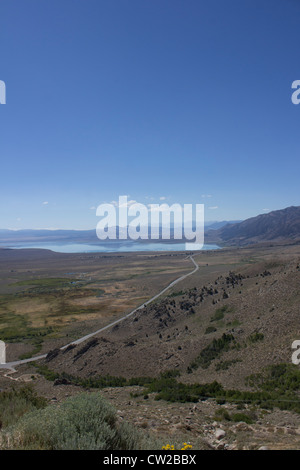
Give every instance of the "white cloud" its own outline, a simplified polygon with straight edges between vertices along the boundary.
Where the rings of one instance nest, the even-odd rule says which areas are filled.
[[[50,204],[49,203],[48,201],[45,201],[41,204],[46,205]]]
[[[213,206],[209,207],[210,210],[214,210],[218,209],[218,206]]]
[[[162,201],[168,199],[164,196],[161,196],[159,199]]]
[[[111,204],[118,208],[130,207],[132,205],[137,203],[137,201],[135,200],[129,200],[125,203],[121,203],[120,205],[119,201],[111,201]]]
[[[213,196],[210,194],[202,194],[201,197],[204,198],[210,198]]]

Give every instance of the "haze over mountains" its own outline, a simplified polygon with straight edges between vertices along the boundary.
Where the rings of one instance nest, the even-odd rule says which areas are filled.
[[[100,242],[96,234],[96,230],[60,230],[34,229],[18,230],[0,229],[0,245],[8,245],[14,243],[54,242],[57,243],[89,243],[94,244]],[[218,229],[228,224],[232,224],[239,221],[213,221],[205,223],[205,231],[212,229]],[[125,228],[117,227],[117,235],[126,230]],[[171,224],[171,239],[172,237],[172,232],[174,228],[174,224]],[[149,233],[149,239],[150,237],[150,231]]]
[[[264,242],[275,241],[291,242],[290,241],[300,240],[300,206],[292,206],[285,209],[273,211],[269,213],[260,215],[241,221],[222,221],[210,222],[205,225],[205,243],[211,243],[232,246],[241,246]],[[67,243],[86,243],[95,244],[100,243],[95,230],[14,230],[0,229],[0,246],[9,246],[13,244],[42,242]],[[126,231],[126,228],[117,227],[117,239],[121,231]],[[171,227],[171,242],[173,238],[172,235],[173,227]],[[149,228],[149,239],[151,238]],[[162,241],[162,237],[157,241]]]

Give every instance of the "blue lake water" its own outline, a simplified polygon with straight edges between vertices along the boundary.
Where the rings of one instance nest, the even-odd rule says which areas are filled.
[[[154,251],[152,252],[161,251],[195,251],[200,248],[191,243],[141,243],[127,240],[123,242],[117,241],[107,241],[101,244],[86,244],[82,243],[78,244],[70,243],[46,243],[40,242],[7,244],[5,247],[17,249],[32,248],[45,249],[60,253],[88,253],[107,252],[105,253],[114,252],[131,252]],[[203,245],[202,250],[215,250],[221,248],[216,245]],[[4,248],[3,244],[0,247]]]

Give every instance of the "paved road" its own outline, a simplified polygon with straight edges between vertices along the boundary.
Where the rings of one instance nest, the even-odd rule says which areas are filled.
[[[84,336],[60,348],[62,351],[72,344],[79,344],[96,335],[115,325],[120,322],[129,317],[155,300],[167,291],[172,287],[194,273],[199,269],[199,265],[195,261],[192,256],[189,256],[195,267],[192,271],[188,273],[183,275],[169,284],[169,285],[157,294],[147,301],[140,306],[134,309],[134,310],[115,321],[98,330]],[[24,364],[31,362],[40,360],[46,358],[47,354],[42,355],[27,359],[10,362],[4,364],[0,364],[0,369],[10,369],[14,370],[15,367]]]

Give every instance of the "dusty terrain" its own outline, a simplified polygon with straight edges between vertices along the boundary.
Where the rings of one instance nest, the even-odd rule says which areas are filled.
[[[101,327],[116,319],[140,305],[180,275],[190,271],[190,262],[185,253],[157,254],[60,254],[45,250],[0,250],[0,337],[8,343],[7,354],[7,361],[14,360],[32,352],[46,352],[56,345],[62,345]]]
[[[6,265],[1,271],[1,288],[4,296],[9,292],[17,292],[20,286],[10,285],[28,278],[61,278],[76,271],[75,279],[79,279],[79,273],[85,272],[97,288],[105,290],[107,316],[103,317],[103,306],[93,292],[85,297],[81,292],[92,287],[84,284],[79,287],[75,299],[67,298],[71,305],[97,305],[98,311],[95,317],[84,319],[84,311],[71,328],[67,321],[60,329],[58,338],[46,337],[42,347],[53,351],[43,363],[47,368],[60,374],[64,372],[85,379],[107,375],[128,378],[144,376],[155,377],[166,371],[178,371],[180,382],[186,384],[219,382],[225,389],[252,390],[246,380],[251,374],[259,373],[269,366],[280,364],[291,364],[292,342],[300,337],[299,305],[300,301],[300,247],[277,245],[195,253],[193,257],[200,267],[198,271],[151,304],[131,317],[83,344],[65,351],[56,351],[56,347],[71,341],[65,334],[78,335],[108,322],[115,314],[117,291],[121,290],[118,315],[149,298],[182,273],[193,270],[185,254],[170,255],[128,254],[124,258],[72,255],[65,257],[49,254],[47,262],[38,256],[32,262],[33,273],[28,273],[16,254],[7,254]],[[196,448],[254,449],[264,446],[271,448],[300,449],[300,415],[293,411],[275,409],[267,410],[244,403],[231,403],[219,404],[213,399],[191,403],[171,403],[163,400],[155,401],[155,392],[146,395],[141,385],[103,388],[101,393],[111,401],[117,409],[120,418],[133,422],[139,427],[166,437],[169,441],[176,439],[192,442]],[[81,391],[82,387],[45,379],[32,364],[18,368],[17,372],[7,377],[1,372],[0,387],[5,389],[14,384],[19,386],[26,380],[31,382],[39,393],[45,396],[54,403]],[[231,338],[230,347],[220,351],[204,363],[198,360],[203,351],[224,334]],[[219,419],[218,409],[226,410],[231,414],[241,411],[254,415],[252,424]],[[11,344],[11,358],[17,357],[29,345],[19,342]],[[22,302],[22,314],[34,321],[34,314]],[[47,309],[40,309],[39,314],[47,316]],[[135,288],[137,297],[131,297]],[[11,278],[6,279],[9,270]]]
[[[158,373],[177,368],[181,371],[185,380],[192,381],[208,382],[216,379],[215,361],[205,370],[199,368],[191,374],[185,374],[188,367],[198,353],[215,338],[219,338],[224,333],[232,333],[241,347],[224,353],[221,361],[240,360],[225,371],[219,371],[217,375],[219,381],[228,386],[242,387],[246,376],[259,371],[262,367],[279,362],[291,362],[291,343],[300,336],[299,308],[300,294],[299,248],[276,248],[276,255],[272,249],[264,249],[260,252],[249,249],[219,252],[202,253],[193,257],[200,265],[199,271],[149,306],[99,336],[98,343],[83,354],[74,362],[80,346],[68,352],[62,352],[49,363],[51,367],[85,376],[100,374],[129,377],[144,375],[154,376]],[[220,319],[213,320],[216,310],[225,306],[229,308]],[[263,340],[251,342],[251,335],[263,334]],[[212,327],[216,330],[206,334],[208,327]]]

